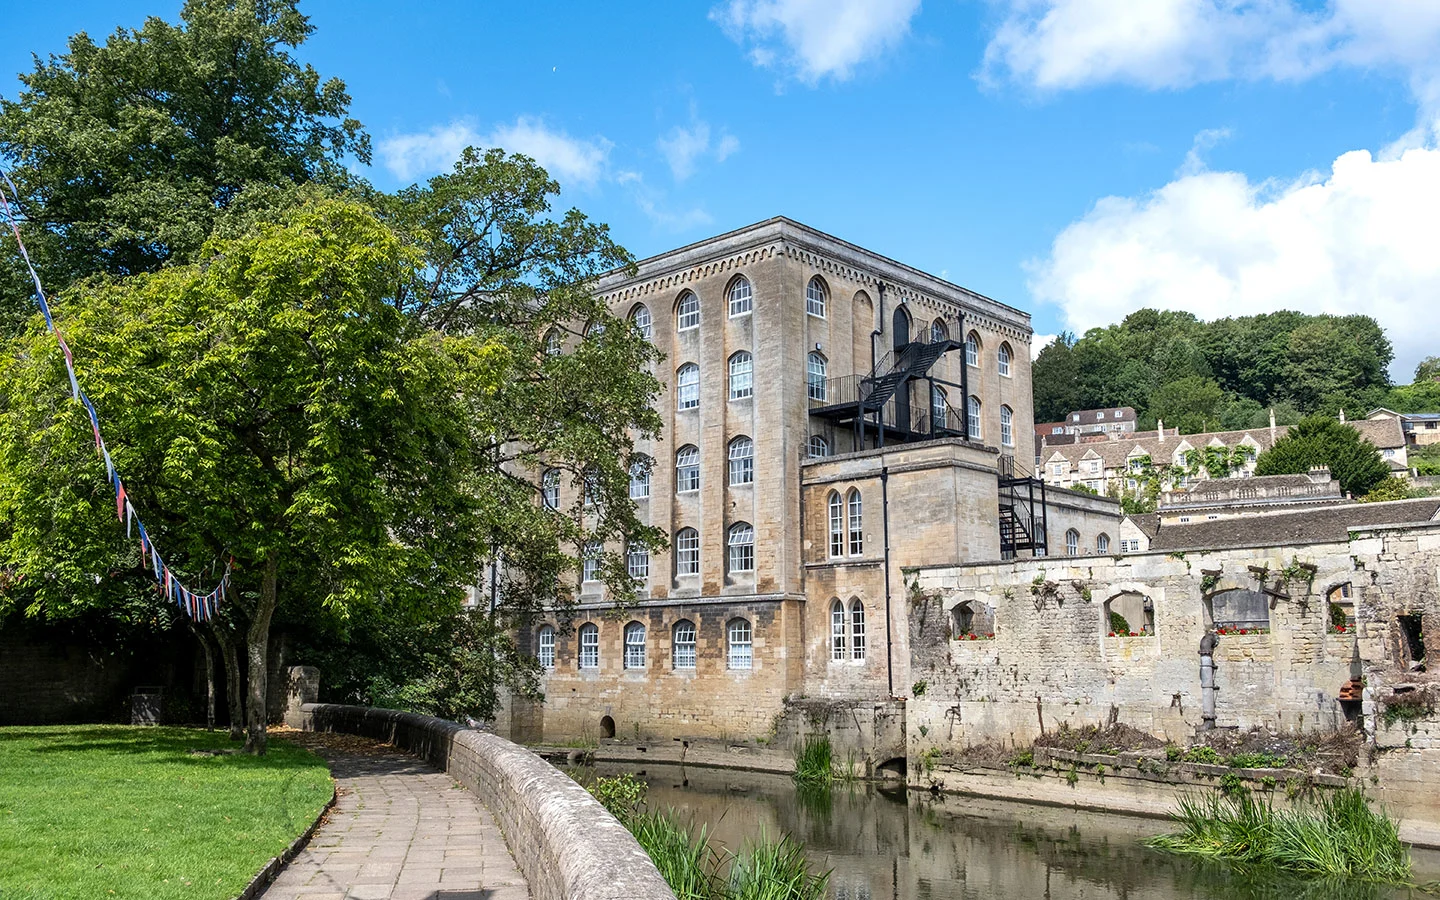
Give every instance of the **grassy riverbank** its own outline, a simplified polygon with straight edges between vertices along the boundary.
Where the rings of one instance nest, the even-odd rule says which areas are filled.
[[[0,897],[10,900],[90,900],[104,897],[203,900],[235,897],[270,857],[277,855],[313,821],[333,792],[326,764],[312,753],[274,739],[266,756],[200,755],[193,752],[234,749],[224,733],[184,729],[82,726],[0,728]]]

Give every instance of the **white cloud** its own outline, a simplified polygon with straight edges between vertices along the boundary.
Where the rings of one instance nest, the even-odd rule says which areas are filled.
[[[1078,332],[1115,322],[1140,306],[1187,310],[1207,319],[1289,309],[1315,313],[1370,314],[1385,328],[1397,351],[1392,376],[1405,382],[1418,359],[1440,346],[1440,222],[1433,212],[1440,207],[1440,150],[1416,147],[1393,158],[1376,159],[1363,149],[1339,156],[1329,174],[1313,174],[1295,182],[1254,184],[1237,172],[1183,171],[1178,179],[1140,198],[1108,197],[1058,235],[1047,258],[1030,264],[1030,287],[1037,300],[1061,306],[1068,329]]]
[[[860,64],[883,55],[900,43],[909,32],[910,22],[920,7],[920,0],[729,0],[709,14],[735,42],[750,46],[750,58],[757,66],[781,66],[812,86],[827,76],[842,81],[850,78]]]
[[[1035,334],[1032,336],[1031,351],[1032,358],[1057,338],[1058,334]]]
[[[657,140],[657,145],[677,181],[683,181],[694,173],[701,158],[712,157],[719,163],[739,150],[739,141],[732,134],[722,134],[718,140],[712,143],[710,126],[707,122],[696,119],[692,117],[690,127],[677,126]]]
[[[604,175],[612,143],[604,138],[576,139],[561,130],[551,128],[538,118],[521,115],[514,123],[498,126],[483,135],[470,122],[458,121],[435,127],[426,132],[398,135],[379,141],[379,155],[384,165],[398,178],[405,181],[439,173],[450,168],[466,147],[486,148],[497,147],[533,158],[565,187],[593,185]]]

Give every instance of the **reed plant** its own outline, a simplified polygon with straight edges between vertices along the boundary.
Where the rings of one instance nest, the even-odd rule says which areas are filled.
[[[762,832],[758,842],[748,847],[732,860],[725,900],[823,900],[827,895],[829,872],[817,873],[812,871],[804,855],[803,846],[784,835],[776,842]]]
[[[797,785],[808,787],[829,786],[835,779],[833,748],[827,735],[806,735],[796,752],[795,770],[793,778]]]

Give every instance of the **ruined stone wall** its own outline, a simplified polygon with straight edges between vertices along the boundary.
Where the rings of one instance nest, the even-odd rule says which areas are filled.
[[[908,710],[912,757],[932,746],[951,747],[988,741],[1021,744],[1063,724],[1075,726],[1116,720],[1170,739],[1187,739],[1202,724],[1198,645],[1217,615],[1233,618],[1243,598],[1259,596],[1265,602],[1249,604],[1249,634],[1220,634],[1215,652],[1217,727],[1263,726],[1283,731],[1338,727],[1354,709],[1342,707],[1337,696],[1350,677],[1355,652],[1371,689],[1416,675],[1407,671],[1414,663],[1399,616],[1415,614],[1427,646],[1440,646],[1440,525],[1354,531],[1347,542],[1175,554],[1150,553],[1117,557],[1026,559],[1008,563],[923,569],[910,575],[910,631],[913,699]],[[957,606],[992,613],[994,639],[956,640]],[[1327,596],[1348,583],[1354,602],[1355,626],[1337,634],[1330,624]],[[1148,634],[1126,636],[1113,632],[1106,602],[1138,633],[1153,618]]]

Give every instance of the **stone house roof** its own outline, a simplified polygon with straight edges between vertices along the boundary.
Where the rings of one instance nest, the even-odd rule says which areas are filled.
[[[1364,439],[1368,440],[1379,449],[1395,449],[1405,446],[1405,437],[1401,418],[1389,418],[1353,420],[1346,423],[1356,428]]]
[[[1423,523],[1440,520],[1440,497],[1375,503],[1349,503],[1271,515],[1253,515],[1219,520],[1180,524],[1169,524],[1159,527],[1151,541],[1151,551],[1170,551],[1345,541],[1350,528]]]
[[[1058,457],[1074,465],[1086,459],[1101,459],[1104,469],[1118,469],[1126,467],[1130,459],[1147,455],[1157,462],[1169,462],[1178,451],[1214,446],[1236,447],[1245,444],[1255,447],[1257,455],[1272,446],[1270,428],[1265,428],[1184,435],[1166,435],[1162,440],[1158,435],[1148,432],[1120,437],[1116,439],[1091,443],[1059,444],[1052,446],[1047,442],[1040,455],[1043,464],[1048,465]],[[1289,427],[1280,425],[1275,431],[1276,438],[1282,437]]]

